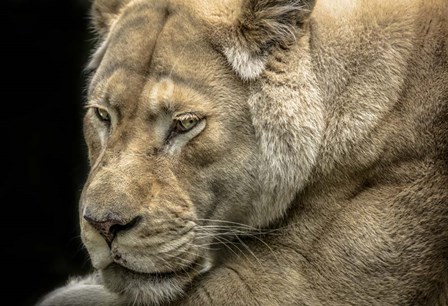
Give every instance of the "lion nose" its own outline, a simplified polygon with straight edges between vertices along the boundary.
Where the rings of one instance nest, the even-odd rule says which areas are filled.
[[[120,218],[111,217],[104,220],[97,220],[91,216],[85,213],[84,219],[96,229],[106,241],[110,245],[118,232],[128,230],[134,227],[140,221],[141,217],[139,216],[135,217],[129,222],[124,221],[119,219]]]

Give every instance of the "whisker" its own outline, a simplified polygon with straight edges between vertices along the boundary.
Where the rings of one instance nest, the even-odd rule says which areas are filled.
[[[224,240],[224,242],[221,240],[222,236],[221,238],[215,237],[221,244],[222,245],[223,245],[231,252],[237,257],[239,257],[239,254],[234,251],[228,244],[232,245],[233,246],[235,245],[229,241],[225,242]],[[241,250],[240,251],[241,253]]]
[[[258,258],[248,246],[237,236],[236,237],[239,241],[250,253],[257,261],[259,265],[263,268],[263,266],[261,262]]]
[[[206,226],[196,226],[197,228],[202,229],[211,229],[224,230],[228,230],[241,231],[239,232],[245,233],[253,231],[253,230],[241,227],[235,226],[222,226],[208,225]]]
[[[284,234],[269,231],[260,230],[254,231],[236,228],[234,228],[230,226],[212,226],[206,227],[208,226],[201,227],[203,226],[199,226],[197,228],[198,230],[197,234],[207,234],[211,236],[218,235],[235,235],[247,237],[260,236],[265,236],[269,235],[274,236],[280,236]]]
[[[246,224],[235,222],[223,220],[211,219],[204,219],[198,218],[197,221],[212,222],[224,223],[229,224],[238,225],[246,228],[259,229],[257,228]]]
[[[280,262],[279,262],[278,258],[272,248],[264,241],[258,237],[254,236],[255,237],[252,237],[256,239],[267,247],[275,258],[275,261],[276,259],[278,265],[281,266]]]
[[[246,255],[246,253],[241,250],[236,243],[232,242],[233,241],[226,239],[228,238],[220,237],[214,237],[219,240],[217,241],[223,241],[220,239],[224,239],[226,241],[225,245],[227,246],[227,243],[236,248],[248,261],[249,262],[251,262],[250,258]],[[238,257],[238,256],[234,251],[233,253]],[[230,246],[229,249],[231,249]]]
[[[193,247],[202,249],[207,250],[216,251],[220,249],[218,248],[209,247],[212,245],[219,245],[219,243],[211,243],[209,244],[202,244],[200,245],[196,244],[192,244]]]

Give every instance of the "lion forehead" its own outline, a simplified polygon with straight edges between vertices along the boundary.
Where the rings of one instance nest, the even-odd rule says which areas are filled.
[[[109,104],[116,104],[127,109],[141,100],[152,112],[161,107],[169,108],[176,88],[190,88],[190,93],[195,92],[190,99],[200,100],[200,96],[209,96],[218,89],[225,90],[229,87],[229,68],[222,57],[210,44],[207,40],[206,27],[204,20],[199,16],[192,16],[197,6],[181,1],[169,6],[164,2],[156,3],[150,2],[132,1],[119,14],[93,55],[89,67],[95,72],[91,80],[89,88],[89,95],[91,100],[103,100],[107,99]]]

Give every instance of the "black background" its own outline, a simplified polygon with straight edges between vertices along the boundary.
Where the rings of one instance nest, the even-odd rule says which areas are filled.
[[[0,115],[2,139],[1,162],[6,170],[2,170],[1,181],[0,263],[2,284],[1,287],[1,305],[34,305],[40,296],[66,281],[67,277],[83,274],[90,270],[90,263],[79,236],[77,204],[86,174],[87,163],[86,148],[82,138],[82,121],[85,86],[87,77],[82,73],[93,44],[93,36],[89,28],[88,10],[90,5],[88,0],[2,0],[0,6],[2,30],[0,38],[2,63],[0,67],[1,97]]]

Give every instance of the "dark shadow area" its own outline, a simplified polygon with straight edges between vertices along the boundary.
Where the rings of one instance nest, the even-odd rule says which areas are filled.
[[[82,139],[82,118],[86,77],[82,71],[88,59],[92,41],[88,27],[88,1],[74,0],[3,0],[0,10],[3,29],[1,40],[2,59],[1,90],[2,162],[5,167],[0,187],[2,208],[1,228],[2,232],[0,260],[7,277],[3,277],[2,301],[11,301],[4,305],[34,305],[38,298],[53,288],[64,283],[68,277],[86,273],[91,268],[79,236],[77,204],[86,172],[87,161],[85,144]]]

